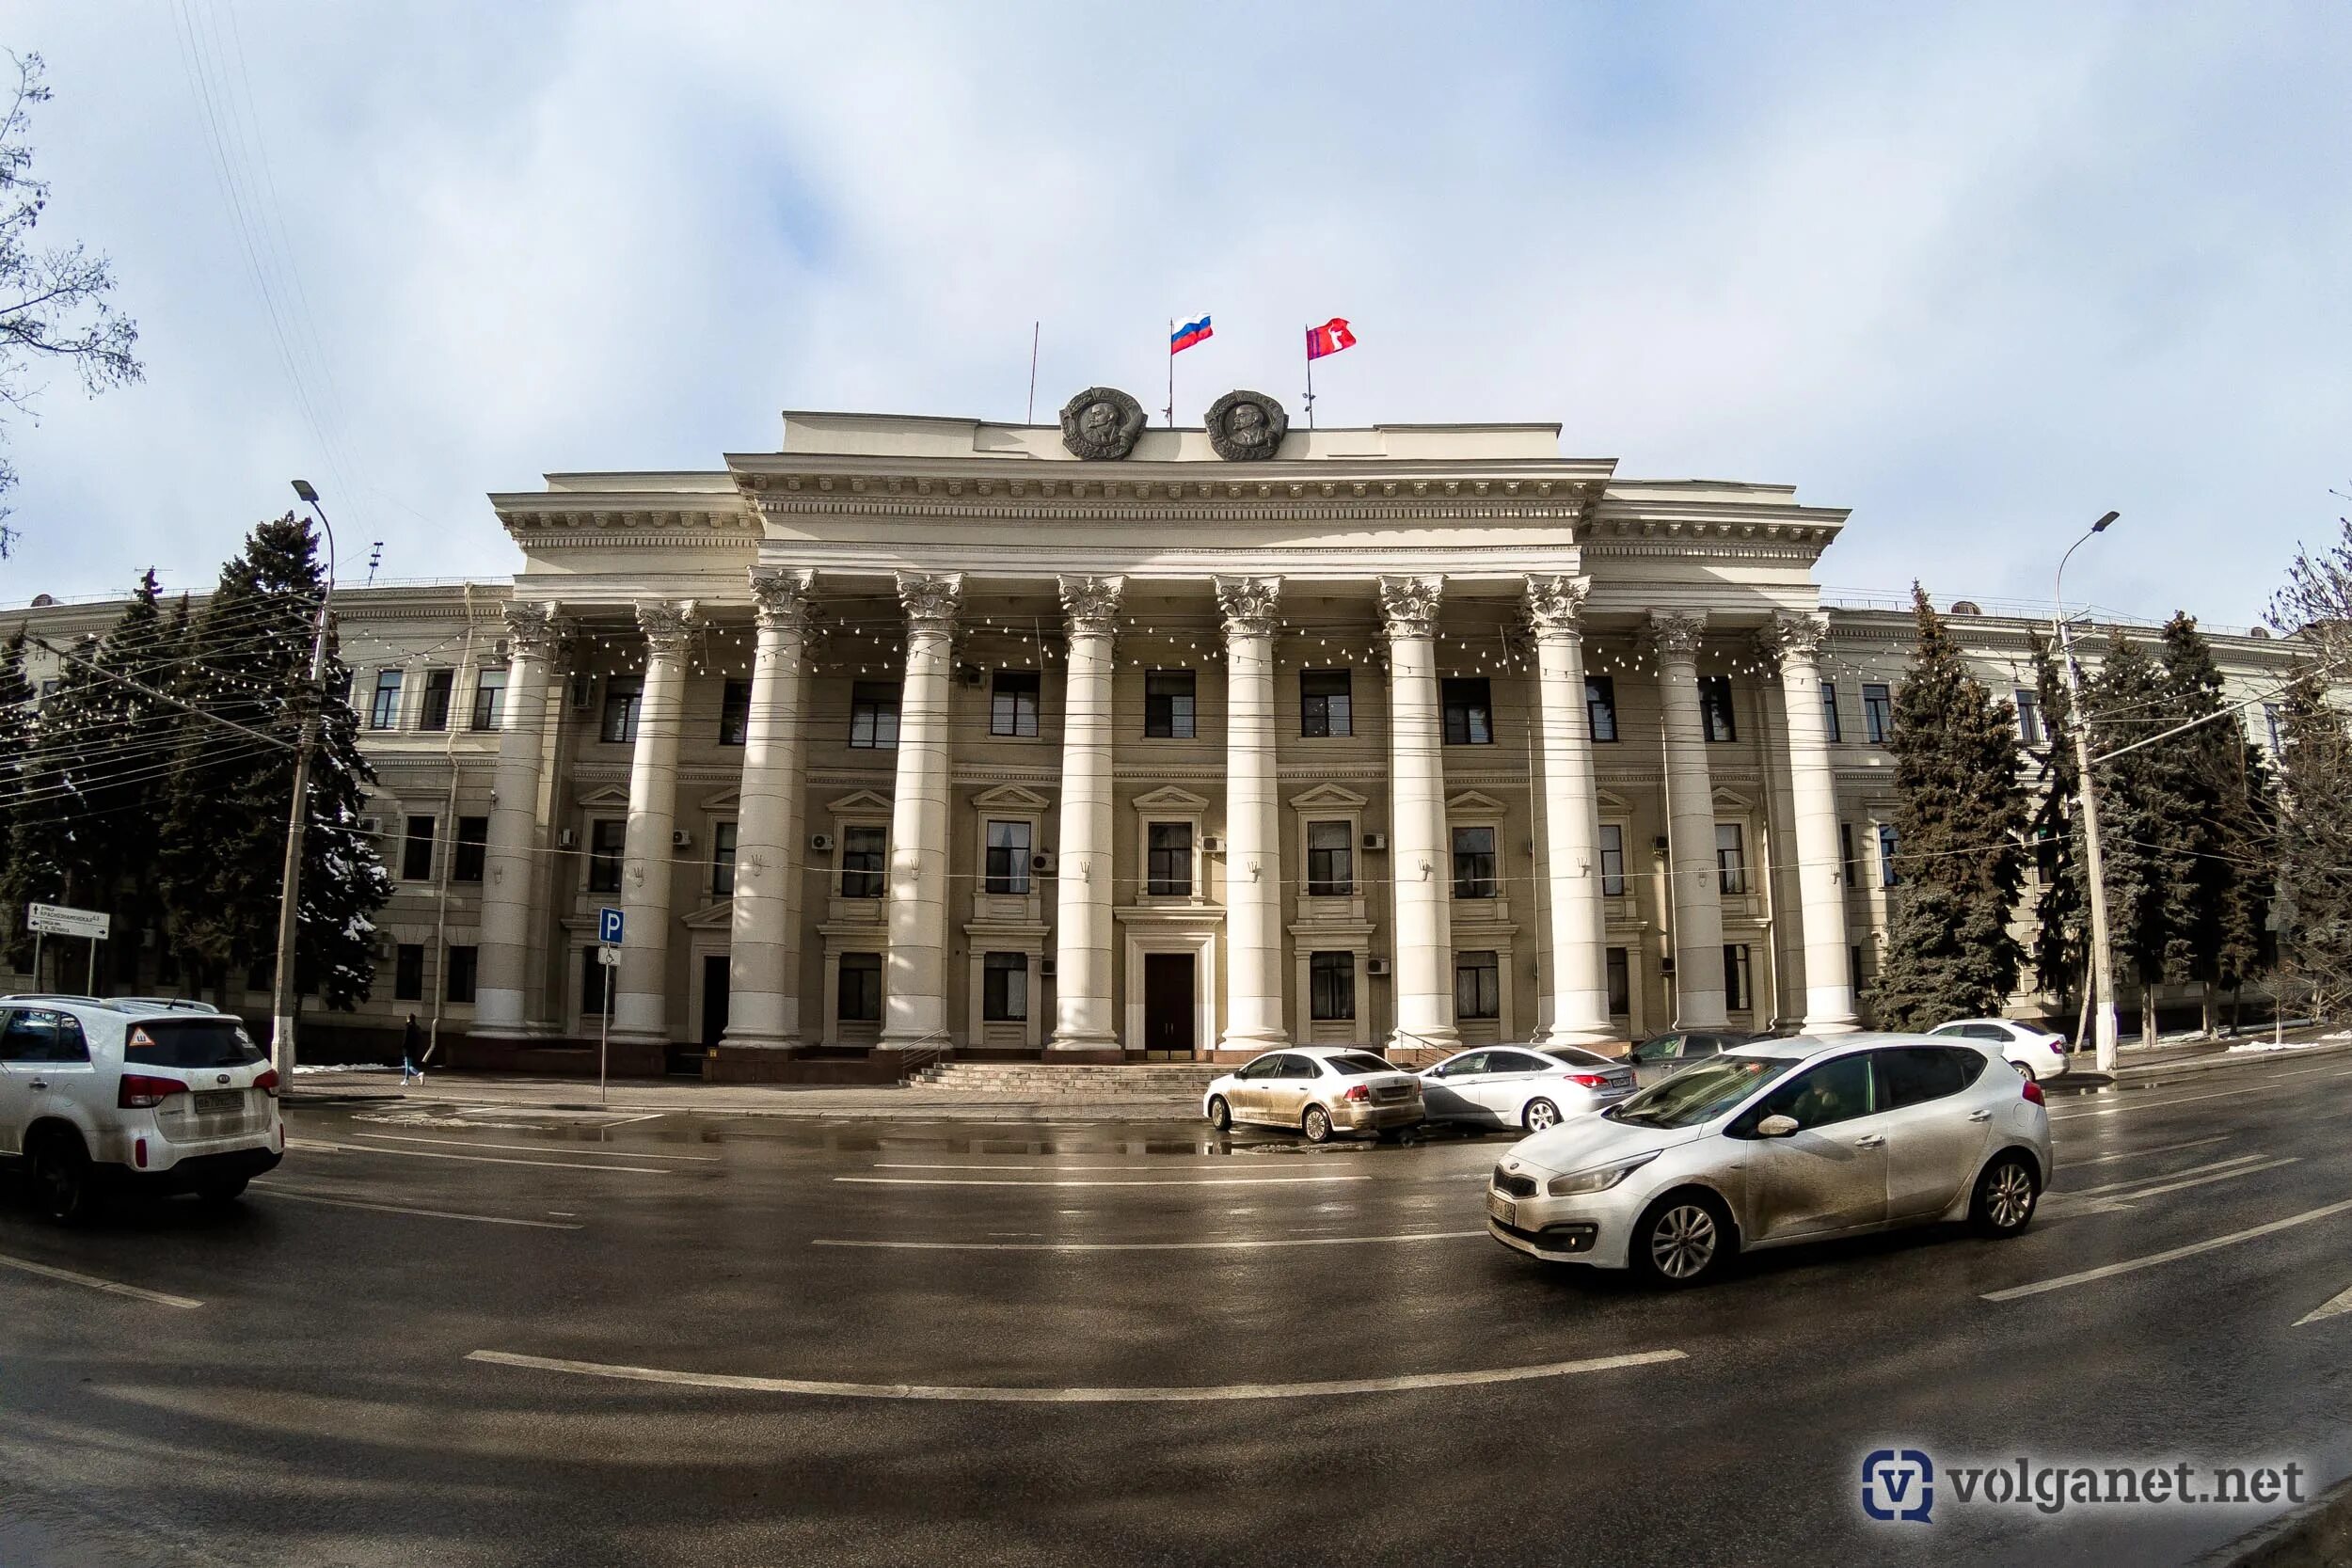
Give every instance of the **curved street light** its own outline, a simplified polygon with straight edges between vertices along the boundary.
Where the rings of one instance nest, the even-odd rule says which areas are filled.
[[[2088,738],[2088,726],[2062,595],[2064,567],[2075,549],[2117,521],[2120,514],[2110,509],[2061,555],[2054,589],[2054,636],[2059,644],[2061,663],[2073,714],[2072,725],[2078,777],[2078,800],[2085,833],[2093,990],[2096,1003],[2093,1024],[2097,1070],[2111,1074],[2116,1068],[2117,1021],[2102,851]]]
[[[316,618],[306,701],[295,753],[286,847],[281,878],[281,895],[272,1006],[272,1053],[282,1094],[292,1090],[295,1058],[296,958],[301,872],[308,818],[307,799],[310,762],[316,741],[325,695],[323,684],[330,606],[336,569],[336,549],[332,531],[314,487],[305,479],[292,481],[294,491],[317,517],[327,542],[327,564]]]

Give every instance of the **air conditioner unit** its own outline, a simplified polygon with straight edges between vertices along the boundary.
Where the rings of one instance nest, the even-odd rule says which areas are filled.
[[[810,835],[809,843],[812,850],[820,853],[830,853],[835,845],[833,836],[825,832],[815,832]]]
[[[1369,976],[1383,977],[1390,974],[1389,959],[1375,957],[1367,958],[1366,972]]]
[[[1056,974],[1056,958],[1050,955],[1041,958],[1040,966],[1040,974],[1042,978],[1053,978]]]
[[[1030,865],[1032,872],[1041,875],[1052,875],[1055,869],[1055,856],[1049,852],[1038,852],[1031,855]]]
[[[675,848],[684,848],[691,846],[692,840],[691,832],[683,829],[675,829],[671,834],[671,847]]]
[[[577,841],[577,832],[567,827],[559,831],[557,837],[559,848],[569,849],[575,847]]]
[[[362,816],[358,819],[357,828],[360,834],[373,837],[380,832],[380,818],[373,816]]]
[[[968,689],[981,689],[987,680],[984,672],[977,666],[969,664],[959,664],[956,673],[959,683]]]
[[[1368,851],[1385,851],[1388,847],[1388,836],[1384,833],[1372,832],[1362,835],[1361,847]]]
[[[1200,840],[1200,847],[1203,852],[1212,854],[1222,853],[1225,848],[1225,840],[1219,835],[1207,835]]]

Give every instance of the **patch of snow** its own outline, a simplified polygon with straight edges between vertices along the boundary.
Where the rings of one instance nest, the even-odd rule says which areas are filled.
[[[2225,1053],[2262,1053],[2300,1051],[2324,1043],[2352,1040],[2352,1033],[2341,1032],[2308,1040],[2277,1042],[2263,1041],[2231,1046]]]

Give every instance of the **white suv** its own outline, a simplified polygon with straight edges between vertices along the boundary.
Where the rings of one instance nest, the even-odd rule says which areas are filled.
[[[61,1223],[83,1218],[102,1188],[119,1186],[164,1192],[192,1191],[212,1203],[233,1201],[251,1179],[278,1165],[285,1145],[277,1075],[235,1017],[139,1002],[56,996],[0,996],[0,1156],[18,1158],[30,1171],[33,1198],[42,1213]]]

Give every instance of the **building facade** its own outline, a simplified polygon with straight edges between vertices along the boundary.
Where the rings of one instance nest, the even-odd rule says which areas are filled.
[[[548,1062],[609,1027],[615,1067],[778,1077],[796,1060],[1002,1051],[1073,1060],[1242,1057],[1283,1042],[1356,1042],[1416,1053],[1494,1040],[1610,1041],[1667,1026],[1857,1028],[1896,872],[1889,734],[1913,626],[1900,610],[1823,606],[1816,566],[1848,519],[1779,485],[1623,479],[1609,460],[1563,458],[1549,424],[1292,430],[1270,399],[1202,429],[1145,430],[1131,399],[1098,388],[1074,398],[1060,428],[907,417],[788,413],[782,446],[702,472],[565,474],[490,500],[525,561],[513,581],[339,591],[342,648],[380,787],[370,820],[402,890],[382,917],[379,979],[359,1026],[424,1013],[475,1062]],[[1996,693],[2025,692],[2024,739],[2039,741],[2026,621],[1961,614],[1954,626]],[[2233,683],[2277,683],[2292,644],[2217,638]],[[598,961],[598,911],[624,915],[618,967]]]

